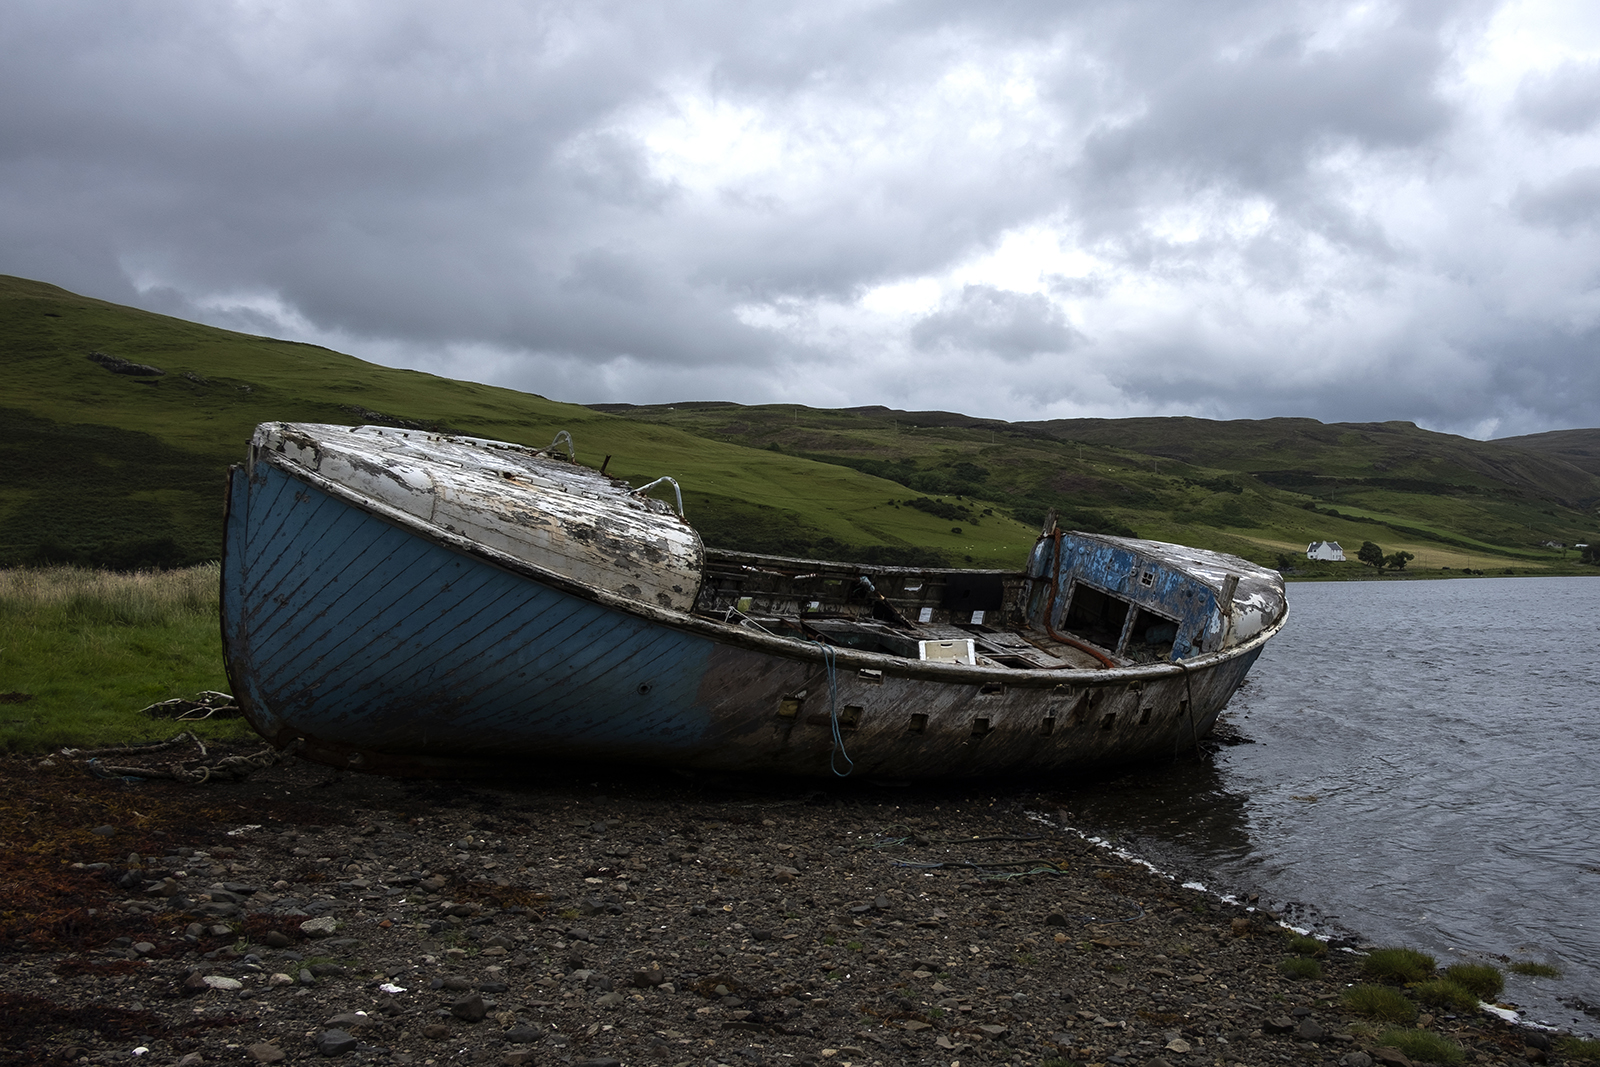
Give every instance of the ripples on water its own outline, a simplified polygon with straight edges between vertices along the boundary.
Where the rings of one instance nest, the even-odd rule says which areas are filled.
[[[1532,1018],[1591,1034],[1600,1029],[1600,659],[1595,640],[1600,614],[1600,580],[1583,577],[1293,584],[1290,622],[1266,650],[1225,717],[1252,743],[1223,748],[1207,759],[1141,770],[1062,797],[1082,828],[1129,840],[1136,850],[1187,872],[1201,872],[1217,888],[1257,892],[1281,906],[1294,901],[1374,941],[1421,946],[1447,963],[1468,955],[1553,963],[1565,972],[1561,981],[1508,977],[1507,997],[1527,1007]]]

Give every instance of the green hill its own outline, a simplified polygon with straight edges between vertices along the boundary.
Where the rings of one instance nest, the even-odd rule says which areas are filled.
[[[1571,554],[1541,543],[1586,541],[1600,529],[1600,430],[1570,430],[1487,443],[1423,430],[1409,423],[1325,424],[1306,419],[1216,421],[1166,418],[1009,423],[941,412],[903,412],[880,407],[832,410],[706,402],[654,406],[561,404],[536,395],[370,364],[320,347],[225,331],[76,295],[43,283],[0,277],[0,565],[76,561],[117,567],[174,566],[218,556],[223,475],[260,421],[283,420],[430,427],[544,446],[562,429],[572,432],[582,461],[639,483],[666,473],[683,485],[688,515],[711,545],[805,556],[982,565],[1017,565],[1047,509],[1055,508],[1070,527],[1171,540],[1234,552],[1270,565],[1287,556],[1307,573],[1351,574],[1360,567],[1308,567],[1302,558],[1307,541],[1338,540],[1353,552],[1365,539],[1416,555],[1414,567],[1551,573],[1579,569]]]
[[[1539,453],[1562,460],[1591,474],[1600,476],[1600,429],[1568,429],[1503,439],[1497,443]]]
[[[610,456],[608,472],[641,484],[660,475],[673,475],[684,489],[686,512],[710,544],[758,550],[890,561],[941,560],[982,565],[1016,564],[1031,543],[1034,531],[1006,517],[961,527],[931,514],[889,504],[903,487],[835,465],[703,439],[674,427],[637,422],[515,391],[375,365],[318,347],[229,332],[73,294],[48,284],[0,276],[0,533],[0,566],[49,562],[77,562],[120,567],[171,566],[218,558],[225,468],[241,459],[254,425],[275,420],[427,426],[536,445],[548,445],[558,430],[570,430],[582,462],[597,467]],[[125,373],[139,365],[161,370],[162,374]]]
[[[1304,565],[1304,548],[1312,540],[1337,540],[1353,552],[1365,540],[1416,555],[1416,567],[1551,573],[1576,569],[1573,552],[1545,546],[1585,541],[1599,528],[1600,472],[1585,468],[1578,450],[1600,436],[1596,431],[1563,431],[1555,447],[1529,446],[1528,439],[1484,442],[1420,429],[1411,423],[1325,424],[1309,419],[1211,421],[1188,417],[1008,423],[943,412],[906,412],[876,406],[827,412],[784,406],[748,407],[724,403],[689,403],[666,406],[598,405],[604,410],[654,424],[675,426],[707,437],[849,466],[946,503],[1006,511],[1031,524],[1053,507],[1074,527],[1127,533],[1231,551],[1269,565],[1288,555],[1304,572],[1334,574],[1341,569]]]

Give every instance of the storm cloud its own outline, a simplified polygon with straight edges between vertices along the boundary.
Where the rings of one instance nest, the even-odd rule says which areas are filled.
[[[12,0],[0,23],[0,271],[227,327],[323,343],[362,357],[584,402],[710,399],[941,408],[1010,419],[1148,414],[1413,420],[1436,429],[1487,437],[1600,422],[1595,344],[1600,338],[1600,12],[1583,2],[1182,0],[956,3],[628,3],[223,2]]]

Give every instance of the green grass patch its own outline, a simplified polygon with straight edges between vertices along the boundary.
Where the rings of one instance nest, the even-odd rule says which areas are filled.
[[[1319,962],[1315,959],[1304,957],[1294,957],[1277,963],[1277,969],[1287,977],[1297,980],[1307,980],[1318,979],[1322,977],[1322,968]]]
[[[1348,1009],[1359,1014],[1389,1022],[1403,1023],[1413,1021],[1417,1015],[1417,1008],[1404,994],[1389,986],[1365,984],[1352,987],[1343,993],[1341,1000]]]
[[[1444,972],[1445,979],[1468,990],[1483,1001],[1493,1001],[1504,989],[1504,977],[1498,968],[1486,963],[1458,963],[1447,967]]]
[[[176,724],[140,715],[147,706],[174,697],[191,697],[202,690],[227,690],[218,623],[219,567],[209,564],[175,571],[120,573],[69,567],[0,570],[0,751],[35,752],[62,746],[86,747],[166,738],[186,728],[207,739],[243,739],[255,736],[241,720]]]
[[[1559,968],[1545,963],[1533,961],[1519,961],[1510,965],[1509,970],[1515,974],[1528,977],[1540,977],[1561,978],[1563,973]]]
[[[1439,978],[1417,983],[1410,990],[1412,996],[1421,1003],[1433,1008],[1461,1013],[1476,1012],[1481,997],[1468,988],[1446,978]]]
[[[1422,981],[1432,975],[1436,968],[1436,961],[1432,956],[1414,949],[1401,947],[1387,947],[1373,950],[1362,962],[1362,974],[1370,978],[1404,984]]]
[[[1559,1052],[1568,1059],[1580,1060],[1590,1062],[1600,1062],[1600,1039],[1593,1039],[1573,1037],[1563,1037],[1556,1042],[1556,1046]]]
[[[1328,951],[1327,943],[1314,937],[1291,933],[1287,938],[1286,944],[1289,951],[1303,957],[1321,957],[1326,955]]]
[[[1378,1045],[1396,1048],[1413,1061],[1447,1064],[1460,1063],[1464,1058],[1464,1051],[1459,1045],[1434,1033],[1423,1030],[1387,1030],[1377,1038]]]

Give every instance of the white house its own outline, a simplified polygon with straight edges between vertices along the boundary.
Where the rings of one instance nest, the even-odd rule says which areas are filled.
[[[1309,544],[1306,553],[1308,559],[1313,560],[1336,561],[1345,561],[1345,554],[1337,542],[1320,541]]]

